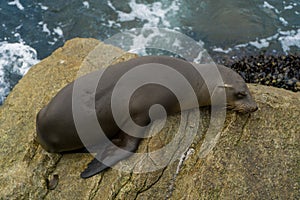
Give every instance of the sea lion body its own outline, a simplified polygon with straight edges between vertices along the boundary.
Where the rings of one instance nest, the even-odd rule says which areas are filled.
[[[137,149],[140,139],[128,135],[121,130],[114,119],[111,106],[111,99],[113,90],[118,81],[125,74],[130,70],[140,65],[147,64],[154,68],[158,65],[166,65],[177,71],[187,79],[195,92],[198,100],[198,106],[206,106],[210,105],[210,95],[207,84],[199,74],[198,70],[202,71],[201,67],[209,70],[210,65],[196,65],[197,68],[190,63],[183,60],[169,57],[157,56],[148,56],[134,59],[108,67],[103,73],[96,90],[95,97],[95,108],[98,120],[105,134],[115,145],[133,153]],[[49,152],[61,152],[70,151],[85,148],[77,132],[74,122],[72,108],[72,98],[74,81],[65,87],[38,113],[36,122],[37,130],[37,138],[42,147]],[[186,107],[182,109],[175,95],[165,87],[154,84],[149,84],[137,89],[132,96],[129,105],[130,114],[134,122],[141,126],[145,126],[151,122],[148,111],[152,105],[157,104],[161,105],[165,108],[167,115],[172,114],[195,107],[188,101],[191,97],[187,95],[182,101]],[[230,108],[240,112],[252,112],[257,110],[257,106],[250,93],[243,79],[235,72],[224,66],[218,65],[217,67],[224,82],[221,86],[226,88],[227,106]],[[103,157],[107,157],[107,162],[113,164],[129,156],[129,154],[124,155],[112,146],[107,146],[105,152],[113,152],[111,157],[102,151]],[[97,173],[108,167],[94,160],[81,175],[85,179]],[[93,72],[78,79],[85,81],[97,76],[97,72]],[[91,140],[89,145],[106,146],[106,142]],[[121,120],[126,121],[128,116],[124,116],[124,120],[121,112]],[[130,86],[122,85],[125,88]],[[219,87],[218,85],[213,87]]]

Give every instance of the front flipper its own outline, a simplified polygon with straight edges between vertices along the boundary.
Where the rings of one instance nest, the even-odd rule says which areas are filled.
[[[77,149],[69,151],[65,151],[61,153],[63,154],[67,154],[80,153],[89,153],[89,152],[85,147],[83,148]]]
[[[137,150],[139,142],[142,139],[130,136],[123,132],[119,134],[123,137],[113,140],[111,144],[106,146],[101,152],[97,152],[97,156],[89,163],[87,168],[81,173],[81,177],[84,178],[88,178],[95,175],[99,173],[105,169],[115,164],[119,161],[124,159],[132,155]],[[103,163],[99,161],[100,160],[104,162]],[[99,160],[97,159],[98,156]]]
[[[80,176],[82,177],[80,178],[88,178],[93,176],[99,173],[105,169],[108,168],[108,167],[99,161],[97,160],[99,159],[95,158],[88,164],[88,167],[82,172]]]

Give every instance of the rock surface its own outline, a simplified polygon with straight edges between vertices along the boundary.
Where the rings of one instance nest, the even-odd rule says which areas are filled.
[[[78,176],[92,158],[90,154],[50,154],[44,151],[35,141],[35,117],[37,112],[63,87],[82,73],[117,62],[135,57],[135,55],[126,53],[114,47],[106,45],[94,39],[73,39],[57,50],[49,57],[30,69],[13,90],[0,110],[0,199],[214,199],[218,198],[227,199],[300,199],[300,126],[299,122],[300,110],[300,93],[295,93],[281,89],[257,85],[249,86],[259,106],[259,110],[251,115],[240,115],[233,112],[228,112],[224,126],[214,149],[206,157],[198,157],[207,127],[209,112],[206,108],[201,109],[202,122],[191,146],[182,158],[157,171],[140,174],[121,172],[114,169],[110,169],[89,179],[82,179]],[[139,148],[139,152],[160,148],[171,139],[178,128],[180,116],[170,116],[163,130],[157,136],[143,141]],[[194,111],[190,111],[182,115],[187,119],[185,129],[180,131],[188,133],[194,130]],[[131,158],[124,162],[131,162]]]

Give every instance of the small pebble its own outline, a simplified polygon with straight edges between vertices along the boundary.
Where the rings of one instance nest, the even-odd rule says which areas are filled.
[[[53,176],[50,180],[48,179],[47,183],[48,181],[48,188],[49,190],[53,190],[57,187],[59,179],[59,176],[56,174],[54,175]]]

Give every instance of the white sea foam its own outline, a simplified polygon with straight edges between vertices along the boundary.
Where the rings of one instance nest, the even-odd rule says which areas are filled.
[[[58,39],[60,38],[64,38],[64,36],[62,28],[59,26],[56,27],[52,29],[52,31],[49,29],[47,24],[42,21],[38,22],[38,25],[42,26],[42,32],[46,33],[49,37],[51,34],[52,41],[48,40],[47,43],[51,45],[53,45],[60,40]],[[57,37],[52,37],[54,36],[59,36]],[[61,25],[60,22],[59,25]]]
[[[9,79],[9,77],[18,76],[22,76],[27,73],[27,72],[31,66],[39,62],[37,58],[37,53],[34,49],[27,45],[20,43],[14,43],[0,42],[0,105],[2,104],[5,98],[8,94],[10,92],[10,88],[14,86],[10,83],[13,81],[18,81]]]
[[[48,10],[48,7],[43,5],[42,3],[38,3],[39,7],[40,6],[42,10]]]
[[[112,20],[108,20],[108,25],[106,26],[111,27],[121,27],[121,24],[116,22],[117,21]]]
[[[281,31],[282,37],[281,35],[278,39],[281,43],[282,47],[285,52],[287,52],[291,49],[289,48],[293,46],[300,48],[300,30],[299,28],[296,32],[295,30],[289,31]]]
[[[265,38],[258,39],[254,41],[249,41],[249,42],[236,45],[234,47],[226,49],[222,49],[221,47],[217,47],[213,48],[213,51],[218,52],[228,53],[235,49],[246,48],[244,47],[252,46],[257,48],[258,49],[266,48],[269,47],[271,41],[277,40],[281,42],[280,43],[284,52],[287,53],[290,51],[290,47],[296,47],[300,48],[300,29],[296,30],[282,31],[279,30],[275,35]]]
[[[212,51],[224,53],[228,53],[232,51],[232,48],[225,49],[218,47],[216,47],[212,49],[214,50]]]
[[[269,41],[268,43],[267,39],[262,39],[260,40],[251,42],[250,40],[249,44],[259,49],[266,47],[270,46],[269,45]]]
[[[112,37],[108,43],[113,45],[118,46],[123,49],[141,55],[149,55],[147,49],[151,52],[161,53],[161,51],[170,53],[174,55],[179,55],[189,61],[201,63],[208,61],[208,63],[212,61],[203,47],[204,43],[201,41],[196,41],[182,33],[170,29],[151,27],[144,27],[140,29],[133,29],[116,35]]]
[[[24,6],[18,1],[20,0],[15,0],[11,2],[8,2],[8,5],[13,5],[18,6],[16,7],[20,10],[24,10]]]
[[[171,5],[166,8],[163,8],[163,6],[161,2],[155,2],[151,4],[141,4],[136,2],[136,0],[132,0],[129,2],[129,6],[132,12],[128,13],[117,10],[113,5],[110,0],[108,0],[108,4],[118,15],[118,20],[121,22],[132,21],[138,19],[142,21],[146,21],[148,22],[144,24],[144,27],[157,27],[161,22],[165,27],[169,27],[171,26],[169,22],[166,18],[167,14],[171,12],[173,13],[173,16],[180,9],[178,5],[177,1],[173,1]]]
[[[90,8],[90,5],[88,1],[84,1],[82,2],[84,7],[88,9]]]
[[[293,9],[293,5],[287,5],[289,6],[285,6],[284,9],[286,10]]]
[[[189,39],[179,36],[179,32],[175,33],[176,27],[169,31],[157,28],[161,26],[165,28],[172,27],[171,21],[173,21],[176,15],[180,9],[180,0],[172,1],[171,5],[167,6],[160,2],[157,2],[145,4],[137,3],[136,0],[131,0],[128,4],[131,10],[129,13],[118,10],[112,3],[110,0],[109,0],[108,4],[118,15],[117,21],[109,21],[108,26],[119,25],[123,22],[134,21],[142,21],[144,26],[139,29],[135,33],[131,32],[120,47],[139,54],[142,55],[147,55],[146,49],[158,49],[163,50],[183,56],[183,55],[200,62],[203,58],[202,49],[203,51],[203,42],[201,41],[198,42],[193,40],[193,45]],[[180,30],[177,26],[177,30],[181,31]]]
[[[42,26],[43,24],[43,30],[41,30],[49,35],[51,34],[51,31],[48,29],[47,24],[43,23]]]
[[[60,36],[58,37],[63,37],[63,32],[61,28],[59,27],[57,27],[53,29],[54,33],[56,33],[56,34]]]
[[[264,1],[263,7],[266,8],[271,9],[269,10],[273,10],[276,11],[274,12],[278,14],[281,12],[279,10],[274,7],[274,6],[270,4],[266,1]]]
[[[283,17],[279,17],[279,19],[284,26],[287,26],[288,24],[288,23]]]

